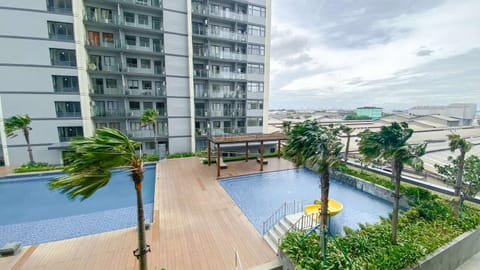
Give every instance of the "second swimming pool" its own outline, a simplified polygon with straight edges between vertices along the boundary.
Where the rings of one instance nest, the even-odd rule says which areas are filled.
[[[241,209],[260,234],[262,233],[263,222],[268,218],[286,201],[303,200],[305,204],[310,204],[315,199],[319,199],[321,194],[319,185],[320,181],[318,174],[306,169],[295,169],[230,178],[219,181],[226,191]],[[358,228],[358,223],[374,223],[379,221],[379,216],[388,216],[392,208],[392,204],[388,202],[358,190],[352,187],[336,181],[330,178],[330,188],[329,197],[341,202],[344,206],[343,211],[331,219],[331,231],[334,233],[343,233],[343,226],[348,226],[354,229]]]

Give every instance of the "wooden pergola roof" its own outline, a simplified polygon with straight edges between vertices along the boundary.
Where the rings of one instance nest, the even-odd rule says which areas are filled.
[[[264,161],[264,141],[278,141],[277,152],[277,157],[280,158],[280,149],[281,145],[280,142],[287,139],[286,135],[281,133],[271,133],[269,134],[257,134],[245,135],[223,136],[214,136],[208,137],[208,165],[211,166],[211,155],[212,149],[211,145],[215,144],[217,148],[216,151],[216,159],[217,177],[220,177],[220,172],[221,168],[220,164],[221,160],[221,145],[226,144],[245,143],[245,161],[248,162],[249,157],[248,144],[251,142],[260,142],[259,156],[258,160],[260,164],[260,171],[263,171]]]
[[[246,135],[224,136],[214,136],[208,137],[209,141],[215,144],[221,144],[240,143],[253,142],[270,141],[287,140],[287,138],[285,134],[281,133],[272,133],[268,134],[256,134]]]

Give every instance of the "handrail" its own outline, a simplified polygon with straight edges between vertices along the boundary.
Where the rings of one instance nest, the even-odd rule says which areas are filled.
[[[243,270],[243,267],[241,262],[240,257],[237,250],[236,252],[235,250],[235,270]]]
[[[304,211],[303,210],[303,201],[293,201],[289,202],[284,202],[281,207],[276,210],[270,217],[263,222],[263,232],[262,234],[264,235],[272,228],[283,218],[287,215],[296,213]]]
[[[306,215],[302,215],[302,216],[296,223],[292,225],[288,231],[294,231],[305,230],[310,229],[318,225],[320,220],[320,213],[311,213],[313,214]]]

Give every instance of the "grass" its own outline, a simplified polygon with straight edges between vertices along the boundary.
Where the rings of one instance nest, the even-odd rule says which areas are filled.
[[[14,169],[13,172],[16,173],[36,172],[47,171],[59,170],[63,170],[63,166],[59,165],[50,165],[47,163],[41,162],[37,162],[39,163],[30,163],[24,164]]]

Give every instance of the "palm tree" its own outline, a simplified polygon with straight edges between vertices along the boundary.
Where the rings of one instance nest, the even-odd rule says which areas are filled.
[[[347,139],[345,151],[344,161],[347,162],[348,158],[349,148],[350,141],[352,132],[353,132],[353,128],[349,127],[345,125],[341,125],[340,128],[341,131],[347,135]]]
[[[413,134],[413,130],[409,128],[407,123],[399,123],[395,122],[388,126],[383,126],[379,132],[373,132],[368,129],[358,135],[360,135],[359,149],[360,153],[364,155],[366,161],[370,161],[376,159],[381,159],[391,162],[392,171],[392,175],[394,182],[394,198],[392,216],[392,243],[397,244],[397,231],[400,191],[401,174],[405,164],[409,165],[418,170],[423,170],[423,162],[420,157],[425,154],[426,144],[412,145],[407,144],[407,142]]]
[[[73,139],[70,147],[71,153],[67,158],[70,163],[64,169],[67,175],[50,181],[49,184],[50,189],[59,189],[71,199],[81,196],[81,200],[85,200],[93,194],[99,189],[108,184],[112,174],[110,169],[122,166],[128,167],[135,187],[137,203],[138,248],[135,252],[138,256],[141,270],[147,269],[147,261],[146,254],[149,250],[149,246],[146,244],[142,195],[142,183],[144,175],[143,162],[135,151],[140,147],[141,143],[131,140],[124,134],[117,129],[105,128],[96,130],[95,136],[86,138],[81,138]]]
[[[466,152],[470,151],[472,147],[472,144],[458,134],[449,134],[448,137],[449,141],[449,145],[451,152],[453,152],[458,149],[461,152],[457,158],[458,164],[458,170],[456,180],[454,187],[454,197],[453,210],[454,216],[458,218],[459,217],[460,199],[461,201],[460,194],[461,196],[462,179],[464,171],[465,158]]]
[[[322,229],[327,229],[328,207],[329,183],[330,169],[342,161],[341,152],[343,146],[338,137],[338,129],[334,129],[330,127],[323,127],[316,121],[307,121],[295,125],[291,130],[288,136],[288,142],[285,151],[287,156],[295,160],[296,166],[304,165],[308,165],[317,170],[320,176],[321,184],[321,200],[320,223]],[[322,234],[320,241],[321,250],[325,250],[324,234]]]
[[[283,121],[282,124],[282,129],[284,134],[287,135],[289,134],[291,130],[291,126],[292,122],[290,121]]]
[[[27,151],[29,155],[30,163],[34,163],[34,161],[31,147],[30,142],[30,138],[29,138],[31,127],[29,126],[31,122],[30,116],[26,114],[24,115],[16,115],[9,118],[5,120],[5,131],[8,137],[11,138],[16,137],[15,131],[20,130],[22,130],[27,144]]]
[[[157,133],[157,129],[158,123],[157,125],[157,120],[159,113],[157,110],[153,109],[148,109],[144,111],[142,116],[141,119],[143,126],[152,125],[154,138],[155,152],[157,155],[158,153],[158,148]]]

